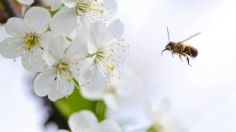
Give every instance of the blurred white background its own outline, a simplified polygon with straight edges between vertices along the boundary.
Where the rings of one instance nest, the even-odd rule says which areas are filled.
[[[131,49],[128,64],[145,82],[145,87],[135,96],[129,99],[126,104],[132,103],[132,108],[126,108],[129,110],[126,114],[140,115],[140,120],[144,114],[143,111],[138,109],[143,105],[140,105],[150,99],[153,102],[159,102],[161,97],[168,97],[171,102],[171,111],[182,124],[187,127],[189,132],[236,132],[236,68],[236,44],[235,40],[236,32],[236,2],[233,0],[144,0],[118,0],[119,8],[117,16],[124,22],[125,28],[125,32],[124,36],[127,42],[131,44]],[[42,108],[39,102],[32,95],[29,89],[30,79],[34,76],[24,70],[20,64],[20,59],[15,62],[0,57],[0,78],[1,82],[0,85],[1,89],[0,96],[0,118],[0,130],[3,131],[13,132],[17,131],[24,132],[43,132],[42,123],[45,116]],[[190,61],[193,66],[188,66],[186,60],[182,63],[178,56],[172,57],[171,53],[165,52],[162,57],[160,53],[168,42],[166,30],[167,25],[170,28],[171,41],[180,41],[197,32],[201,32],[201,34],[187,43],[197,48],[199,52],[199,56],[195,59]],[[4,39],[5,35],[4,30],[1,26],[0,40]]]

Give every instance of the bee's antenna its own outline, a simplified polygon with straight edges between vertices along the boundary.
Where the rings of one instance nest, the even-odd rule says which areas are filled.
[[[170,42],[170,38],[168,26],[167,27],[167,33],[169,42]]]
[[[191,39],[195,37],[201,33],[199,32],[197,33],[196,33],[193,35],[182,41],[180,42],[182,43]]]

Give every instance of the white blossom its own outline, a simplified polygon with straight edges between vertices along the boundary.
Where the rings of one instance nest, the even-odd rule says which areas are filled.
[[[0,43],[0,52],[4,57],[14,59],[20,56],[22,56],[22,61],[23,65],[27,70],[35,72],[39,72],[45,69],[46,67],[45,63],[41,56],[43,52],[49,33],[47,33],[47,29],[48,29],[51,17],[49,13],[46,9],[39,7],[31,7],[26,13],[24,17],[24,19],[18,18],[13,17],[8,20],[5,26],[7,33],[11,35],[11,37],[7,38]]]
[[[48,97],[51,101],[55,101],[61,98],[68,96],[73,93],[74,87],[74,83],[73,79],[76,78],[80,78],[78,77],[79,63],[74,62],[74,54],[78,52],[74,52],[74,46],[69,43],[67,39],[63,36],[59,34],[54,34],[48,41],[49,45],[48,46],[45,50],[43,57],[50,68],[47,70],[43,72],[38,75],[34,82],[34,89],[35,93],[39,96],[48,96]]]
[[[51,23],[51,27],[53,31],[59,32],[62,33],[66,35],[70,34],[77,26],[84,26],[88,25],[92,22],[96,21],[97,20],[108,20],[112,17],[116,10],[117,6],[115,1],[113,0],[62,0],[63,3],[65,7],[60,10],[53,18]]]
[[[119,125],[114,121],[110,119],[103,120],[102,122],[98,122],[97,118],[96,117],[92,112],[87,110],[83,110],[83,111],[78,112],[71,115],[68,120],[68,123],[71,130],[71,132],[120,132],[122,131]],[[64,130],[62,131],[67,131],[65,130]],[[59,131],[61,131],[60,129]]]
[[[122,33],[122,25],[118,19],[112,23],[108,26],[101,22],[97,22],[91,25],[91,27],[85,31],[86,30],[81,30],[78,34],[79,39],[76,39],[71,43],[75,45],[79,43],[78,40],[82,40],[84,44],[83,49],[78,50],[84,52],[80,52],[79,58],[83,59],[84,65],[80,72],[80,76],[85,80],[79,80],[80,86],[81,88],[85,88],[88,90],[97,89],[101,89],[105,88],[109,80],[113,77],[119,77],[119,72],[124,62],[128,52],[128,46],[120,37]]]
[[[161,103],[157,109],[153,107],[153,105],[151,103],[149,104],[145,107],[148,111],[147,116],[149,120],[149,124],[146,128],[146,131],[149,132],[186,132],[186,128],[183,127],[180,122],[173,117],[173,116],[169,111],[169,102],[166,102],[166,100],[162,102]]]
[[[122,99],[132,96],[133,94],[142,88],[143,84],[142,80],[135,75],[132,71],[128,69],[125,69],[121,71],[121,73],[120,78],[112,78],[104,89],[96,89],[92,91],[88,91],[85,89],[81,89],[82,94],[87,98],[92,99],[103,99],[107,106],[112,109],[115,110],[116,110],[119,108],[119,104]]]

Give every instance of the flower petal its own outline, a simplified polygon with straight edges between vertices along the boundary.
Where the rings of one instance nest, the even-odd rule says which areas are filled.
[[[7,22],[5,26],[6,32],[11,35],[15,37],[19,37],[23,38],[27,31],[28,31],[27,26],[24,22],[23,19],[12,17],[14,18],[10,18]]]
[[[23,46],[24,41],[23,39],[9,38],[8,38],[4,40],[0,43],[0,54],[5,57],[8,58],[9,58],[13,59],[22,55],[24,51],[24,44]]]
[[[39,47],[37,48],[33,48],[29,51],[25,53],[22,57],[22,63],[25,69],[32,72],[40,72],[45,71],[48,67],[48,65],[47,65],[42,57],[43,52]]]
[[[100,132],[122,132],[122,131],[120,127],[115,121],[111,120],[107,120],[103,121],[99,124],[99,128]]]
[[[117,88],[118,95],[121,96],[125,97],[126,96],[130,96],[135,93],[137,93],[137,91],[141,90],[143,86],[143,80],[139,78],[139,76],[135,74],[135,73],[130,70],[126,68],[124,69],[122,69],[120,76],[121,79],[115,79],[113,82],[114,84],[118,86],[119,84],[119,88]]]
[[[27,11],[25,15],[24,20],[27,24],[29,28],[32,31],[30,32],[35,32],[39,34],[41,34],[47,30],[48,29],[51,17],[49,12],[45,8],[37,7],[33,7],[31,8]]]
[[[48,98],[52,101],[56,101],[61,98],[71,95],[74,89],[74,83],[71,76],[70,77],[70,73],[64,72],[60,74],[58,71],[56,78],[54,78],[54,84],[53,86],[50,90],[48,94]]]
[[[54,78],[56,77],[56,73],[52,70],[50,70],[39,74],[34,81],[34,90],[35,94],[42,97],[47,96],[50,90],[50,88],[53,88],[54,82]]]
[[[68,35],[76,28],[77,24],[77,15],[75,9],[71,9],[63,8],[52,18],[51,25],[50,23],[51,28],[53,31],[61,33],[65,35]]]
[[[116,95],[110,94],[106,94],[103,98],[104,101],[107,106],[112,109],[115,110],[118,108],[118,103],[116,97]]]
[[[86,41],[86,37],[85,33],[80,32],[82,33],[78,35],[72,42],[72,43],[68,49],[66,53],[66,56],[71,58],[73,60],[79,60],[77,61],[84,59],[88,56],[88,49]]]
[[[38,75],[34,82],[34,89],[35,93],[39,96],[47,96],[48,94],[48,98],[52,101],[55,101],[59,99],[69,95],[73,92],[74,86],[73,81],[68,81],[65,75],[56,73],[55,69],[51,69],[49,70],[44,72]]]
[[[115,16],[117,9],[117,4],[115,0],[103,0],[103,6],[104,6],[106,10],[105,9],[105,14],[104,14],[107,20],[108,20]]]
[[[112,22],[109,26],[108,29],[109,27],[110,32],[116,36],[117,38],[121,38],[122,35],[124,30],[124,26],[122,22],[118,19],[113,21]]]
[[[98,126],[97,120],[94,114],[91,112],[87,110],[83,110],[83,111],[78,112],[71,115],[68,120],[69,128],[70,126],[71,131],[75,132],[79,131],[84,132],[97,132]]]
[[[43,54],[43,57],[45,61],[48,64],[46,65],[52,66],[59,62],[64,56],[64,53],[66,49],[69,45],[69,43],[63,35],[58,34],[54,34],[48,41],[48,45],[47,45],[45,50]]]
[[[16,0],[22,4],[29,5],[33,4],[34,0]]]
[[[90,42],[90,44],[94,44],[97,48],[100,48],[104,42],[113,36],[113,35],[109,33],[109,30],[107,30],[107,26],[105,25],[106,24],[100,21],[98,21],[91,25],[89,33],[88,39]]]
[[[92,71],[88,73],[87,73],[86,77],[87,75],[87,82],[84,86],[85,89],[92,92],[93,90],[97,90],[106,88],[106,86],[108,82],[102,73],[97,66],[91,66],[91,68],[93,67]],[[83,78],[86,78],[85,75],[81,75],[85,77]]]

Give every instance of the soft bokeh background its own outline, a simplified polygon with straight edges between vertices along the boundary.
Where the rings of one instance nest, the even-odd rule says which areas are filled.
[[[125,32],[124,36],[127,42],[131,44],[131,49],[128,64],[144,81],[145,87],[134,96],[128,99],[124,105],[124,109],[120,111],[120,116],[134,116],[141,120],[145,117],[142,104],[149,100],[155,103],[160,102],[161,98],[168,98],[171,103],[170,112],[191,132],[236,132],[236,69],[236,44],[235,40],[236,32],[236,2],[233,0],[144,0],[118,0],[119,10],[117,16],[125,23]],[[19,59],[15,62],[0,57],[0,78],[1,82],[0,103],[0,130],[3,131],[13,132],[17,131],[24,132],[40,132],[44,131],[42,127],[43,120],[45,116],[44,110],[37,98],[33,96],[30,90],[31,86],[31,81],[34,76],[22,68]],[[189,67],[185,59],[182,63],[178,56],[172,57],[171,53],[165,52],[162,57],[160,53],[168,42],[166,30],[167,25],[169,28],[172,41],[180,41],[197,32],[201,32],[202,34],[187,42],[199,50],[199,55],[196,59],[189,61],[193,66]],[[4,28],[0,27],[0,40],[4,39],[5,35]]]

